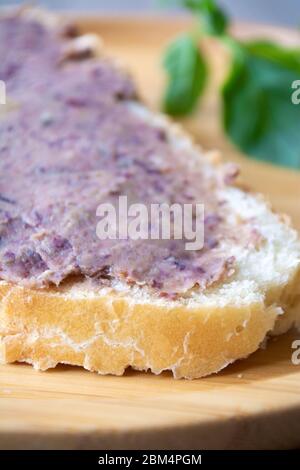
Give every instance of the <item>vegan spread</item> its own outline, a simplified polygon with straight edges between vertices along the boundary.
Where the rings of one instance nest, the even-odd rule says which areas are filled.
[[[6,82],[7,102],[0,116],[0,277],[5,280],[36,288],[59,285],[71,275],[89,277],[100,285],[114,280],[148,286],[164,296],[181,296],[194,287],[203,289],[230,276],[235,270],[235,261],[229,250],[221,249],[225,237],[227,246],[244,243],[251,237],[251,230],[245,223],[244,236],[231,230],[226,219],[227,204],[217,190],[232,182],[230,173],[221,180],[215,171],[209,171],[209,165],[197,165],[191,155],[193,149],[175,145],[163,126],[149,121],[136,111],[137,94],[133,81],[106,58],[63,58],[67,39],[33,20],[20,19],[17,15],[0,19],[0,79]],[[133,240],[129,238],[120,240],[100,240],[96,232],[98,205],[109,202],[115,205],[119,195],[126,195],[131,202],[154,203],[202,203],[205,207],[204,230],[204,248],[190,252],[185,249],[185,240]]]

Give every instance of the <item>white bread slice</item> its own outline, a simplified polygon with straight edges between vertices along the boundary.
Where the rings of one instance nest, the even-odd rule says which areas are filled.
[[[238,359],[246,357],[257,349],[270,333],[281,334],[299,321],[298,305],[300,301],[300,246],[297,234],[289,225],[284,217],[274,214],[262,197],[253,195],[236,187],[227,187],[223,195],[232,208],[232,225],[234,230],[238,225],[240,218],[255,216],[255,223],[264,237],[264,244],[242,248],[238,246],[230,254],[236,256],[237,266],[235,274],[227,281],[201,292],[195,289],[177,300],[162,298],[146,287],[129,286],[124,282],[116,281],[109,287],[94,288],[89,280],[73,279],[58,287],[36,290],[0,281],[1,310],[0,315],[0,359],[4,364],[17,361],[31,363],[35,368],[43,370],[54,367],[59,363],[77,365],[98,373],[122,375],[128,366],[138,370],[150,370],[156,374],[169,369],[176,378],[196,378],[216,372]],[[153,113],[140,104],[128,103],[132,110],[154,125],[158,124],[165,128],[172,145],[188,149],[194,164],[218,167],[220,163],[211,163],[210,158],[192,144],[189,138],[177,127],[162,116]]]

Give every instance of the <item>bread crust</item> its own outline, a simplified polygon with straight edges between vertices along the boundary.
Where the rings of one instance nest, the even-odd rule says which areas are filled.
[[[132,297],[115,292],[104,293],[91,296],[75,294],[77,287],[73,282],[62,292],[55,290],[34,290],[10,284],[3,281],[0,285],[1,299],[1,315],[0,330],[2,336],[0,354],[1,362],[8,363],[17,361],[31,363],[36,369],[45,370],[55,366],[59,363],[81,366],[88,370],[104,374],[122,375],[128,366],[138,370],[150,370],[157,375],[165,370],[171,370],[175,378],[198,378],[218,371],[237,359],[246,357],[257,349],[265,338],[268,332],[274,329],[276,322],[280,331],[279,322],[288,322],[284,328],[289,328],[295,317],[287,318],[289,311],[281,317],[282,310],[278,302],[266,305],[263,299],[251,304],[221,307],[197,306],[173,302],[168,305],[133,299]],[[300,280],[295,278],[292,284],[282,290],[281,299],[289,296],[288,291],[294,291],[294,284]]]

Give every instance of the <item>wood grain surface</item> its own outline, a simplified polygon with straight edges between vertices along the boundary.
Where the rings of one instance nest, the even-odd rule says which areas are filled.
[[[52,448],[83,449],[148,449],[191,449],[290,448],[300,446],[300,367],[292,364],[292,342],[300,337],[300,333],[293,332],[269,341],[266,349],[258,351],[246,360],[240,361],[218,374],[207,378],[193,381],[175,381],[167,372],[159,376],[129,371],[123,377],[99,376],[74,367],[60,367],[45,373],[36,372],[30,366],[19,364],[0,367],[0,449],[43,449]],[[227,62],[226,53],[212,40],[205,46],[212,69],[213,81],[199,111],[193,117],[184,121],[183,125],[205,149],[221,149],[226,158],[241,163],[245,182],[255,189],[267,195],[276,209],[290,215],[296,227],[300,230],[300,173],[250,160],[238,152],[223,135],[219,121],[220,105],[216,90],[224,75]],[[101,34],[108,52],[119,57],[136,78],[142,98],[154,109],[158,109],[164,79],[160,65],[161,51],[170,38],[187,26],[187,20],[175,19],[170,20],[152,17],[114,18],[80,17],[77,21],[83,31],[93,31]],[[234,32],[240,36],[274,37],[287,44],[300,43],[299,33],[262,26],[237,25]]]

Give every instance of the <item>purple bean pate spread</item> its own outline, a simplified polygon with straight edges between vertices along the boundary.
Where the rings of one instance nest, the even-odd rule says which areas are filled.
[[[61,60],[66,40],[33,20],[24,20],[16,16],[0,20],[0,79],[6,82],[8,105],[0,117],[0,277],[5,280],[36,288],[59,285],[71,275],[91,278],[100,285],[115,280],[152,287],[162,296],[177,296],[185,294],[194,287],[203,289],[231,275],[235,264],[233,257],[219,248],[220,242],[226,235],[233,245],[239,242],[240,234],[232,235],[226,221],[226,202],[218,198],[216,188],[230,183],[224,177],[221,183],[216,171],[208,171],[207,166],[189,163],[191,150],[174,146],[163,127],[148,122],[133,109],[132,102],[136,100],[136,90],[130,78],[106,59]],[[186,251],[184,240],[100,240],[96,233],[97,218],[96,209],[103,202],[115,203],[119,195],[126,195],[130,201],[148,204],[153,202],[182,203],[200,202],[205,204],[205,241],[203,250]]]

